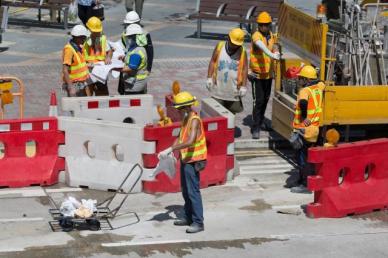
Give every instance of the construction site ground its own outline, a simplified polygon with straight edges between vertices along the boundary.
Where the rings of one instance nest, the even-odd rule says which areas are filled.
[[[153,195],[143,193],[131,194],[120,213],[137,212],[141,222],[136,223],[136,217],[131,213],[120,216],[112,221],[113,230],[91,231],[53,232],[48,224],[52,219],[48,211],[53,206],[48,197],[48,193],[58,206],[68,196],[102,201],[114,193],[77,188],[71,188],[61,184],[48,187],[46,193],[40,186],[15,189],[0,189],[0,256],[7,257],[218,257],[388,257],[388,213],[383,211],[337,219],[313,219],[306,217],[304,211],[305,205],[313,201],[313,194],[292,194],[286,186],[296,179],[291,151],[287,149],[268,150],[266,143],[273,133],[262,132],[260,141],[251,141],[249,128],[252,105],[252,97],[249,90],[247,96],[243,99],[245,111],[236,116],[236,139],[239,147],[236,151],[236,169],[241,175],[223,185],[201,190],[204,204],[205,231],[194,235],[186,234],[185,227],[173,226],[173,220],[182,216],[183,200],[180,193],[159,194]],[[235,23],[204,21],[204,35],[200,40],[195,37],[196,21],[187,20],[187,15],[195,11],[196,0],[146,0],[144,7],[144,26],[151,33],[155,49],[155,62],[148,88],[149,92],[154,95],[156,103],[164,104],[164,95],[169,93],[172,82],[178,79],[183,89],[193,92],[199,99],[208,96],[205,83],[210,56],[220,34],[226,34]],[[0,45],[0,74],[16,76],[26,84],[25,117],[48,116],[50,89],[55,89],[59,98],[64,95],[60,92],[61,50],[69,37],[63,29],[10,25]],[[124,4],[106,0],[106,17],[104,28],[109,39],[118,40],[123,29],[121,24],[125,13]],[[314,12],[317,1],[289,0],[306,12]],[[13,17],[36,17],[37,9],[13,13]],[[117,80],[111,79],[109,85],[111,94],[117,94]],[[14,107],[6,107],[8,117],[16,117],[17,111]],[[265,117],[271,118],[271,102]]]

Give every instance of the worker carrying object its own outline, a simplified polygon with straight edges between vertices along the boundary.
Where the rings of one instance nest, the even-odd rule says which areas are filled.
[[[72,39],[64,46],[63,51],[62,57],[63,63],[62,61],[63,66],[62,70],[63,74],[63,89],[66,90],[69,97],[82,96],[92,96],[88,85],[92,83],[91,81],[87,64],[83,54],[83,47],[87,37],[89,36],[89,31],[82,25],[75,25],[71,31]]]
[[[92,17],[87,21],[86,25],[90,32],[90,37],[86,41],[83,48],[85,59],[88,65],[90,71],[93,69],[94,65],[99,62],[103,62],[106,64],[111,64],[112,54],[113,52],[108,42],[106,37],[103,33],[103,28],[102,23],[100,19],[96,17]],[[93,96],[93,92],[97,96],[105,96],[109,95],[108,87],[107,82],[103,83],[98,81],[90,86],[91,92]]]
[[[188,233],[196,233],[204,230],[203,215],[203,208],[200,190],[200,172],[206,167],[207,151],[206,139],[204,127],[202,121],[198,115],[192,110],[192,106],[198,105],[197,99],[188,92],[181,92],[174,96],[174,107],[179,110],[182,118],[182,122],[180,134],[171,147],[159,153],[159,158],[165,158],[172,152],[176,150],[180,150],[181,170],[181,185],[183,198],[185,203],[184,205],[185,217],[174,222],[174,225],[181,226],[191,226],[185,231]]]
[[[314,146],[317,141],[319,133],[319,127],[322,110],[323,91],[325,86],[324,83],[317,79],[317,72],[315,68],[309,65],[305,65],[300,71],[298,75],[298,84],[302,87],[299,92],[297,100],[293,123],[294,132],[293,133],[290,140],[296,152],[297,161],[299,172],[299,177],[298,186],[292,188],[290,192],[303,193],[308,193],[307,187],[307,177],[313,173],[314,171],[307,162],[307,158],[308,148]]]
[[[248,68],[247,54],[244,45],[243,47],[245,35],[244,31],[239,28],[235,28],[230,31],[228,36],[228,40],[219,42],[215,48],[208,68],[208,80],[207,78],[206,86],[212,97],[231,112],[235,114],[243,111],[243,105],[241,99],[241,97],[245,96],[247,91],[246,84],[247,80]]]
[[[253,106],[253,110],[252,114],[253,122],[251,130],[253,139],[259,139],[260,135],[260,129],[265,130],[270,130],[269,126],[264,123],[264,117],[268,101],[270,97],[272,85],[272,81],[274,77],[274,64],[273,60],[280,60],[280,54],[274,46],[275,42],[275,38],[270,30],[272,19],[268,12],[262,12],[257,16],[258,30],[252,35],[251,46],[249,79],[252,85]]]
[[[121,72],[123,73],[122,78],[122,88],[120,88],[121,85],[119,84],[119,93],[123,95],[134,94],[143,94],[147,93],[147,81],[149,73],[147,70],[147,64],[148,60],[146,51],[144,47],[139,45],[136,39],[137,35],[143,35],[143,30],[140,25],[136,24],[132,24],[127,27],[125,35],[127,44],[127,51],[124,57],[122,57],[125,64]]]

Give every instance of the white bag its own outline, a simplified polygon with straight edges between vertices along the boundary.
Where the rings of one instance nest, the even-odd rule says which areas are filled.
[[[78,17],[78,7],[77,0],[75,0],[71,2],[69,6],[68,19],[71,22],[76,22]]]
[[[176,163],[177,161],[173,153],[171,153],[165,158],[160,158],[157,166],[154,171],[150,176],[152,178],[153,178],[158,174],[162,172],[163,172],[171,179],[173,179],[175,177],[176,173]]]

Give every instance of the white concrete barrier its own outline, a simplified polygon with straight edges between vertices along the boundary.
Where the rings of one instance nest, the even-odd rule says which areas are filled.
[[[143,125],[121,123],[121,122],[102,121],[84,118],[66,117],[59,117],[59,130],[65,131],[65,145],[60,147],[60,156],[66,158],[66,182],[69,186],[80,187],[87,187],[91,189],[104,190],[116,189],[121,183],[134,164],[138,163],[143,167],[142,154],[150,154],[155,153],[155,142],[145,142],[143,139]],[[122,189],[126,192],[136,180],[139,173],[136,169]],[[142,191],[141,180],[148,177],[152,171],[145,170],[143,176],[136,185],[133,191],[138,192]]]
[[[131,123],[140,125],[144,125],[148,123],[153,123],[153,121],[158,119],[157,110],[153,103],[153,95],[142,94],[140,95],[110,96],[86,97],[76,97],[78,98],[66,97],[62,98],[62,110],[71,112],[72,116],[77,117],[90,118],[92,119]]]

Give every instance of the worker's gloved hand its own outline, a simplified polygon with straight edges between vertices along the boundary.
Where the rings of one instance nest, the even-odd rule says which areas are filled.
[[[208,91],[212,90],[210,89],[213,88],[214,85],[213,78],[208,78],[206,82],[206,87]]]
[[[279,52],[275,52],[274,54],[273,52],[273,59],[278,60],[280,60],[280,53]]]
[[[173,151],[172,148],[173,147],[170,147],[166,149],[160,152],[159,151],[158,157],[159,159],[163,159],[167,158],[168,155]]]
[[[247,93],[247,87],[243,86],[239,88],[239,92],[238,93],[240,97],[244,97]]]

